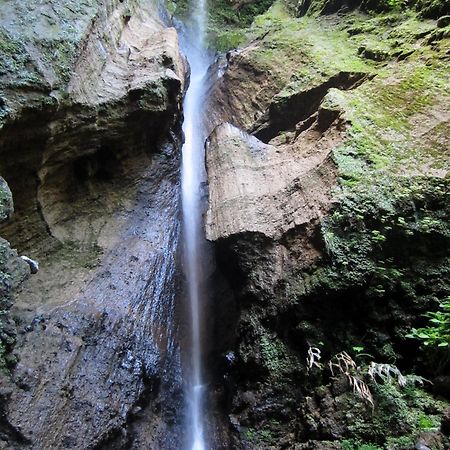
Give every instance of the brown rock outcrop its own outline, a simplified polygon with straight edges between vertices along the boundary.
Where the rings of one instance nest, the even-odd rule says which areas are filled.
[[[11,63],[0,78],[0,85],[4,93],[4,111],[0,136],[1,171],[14,193],[16,208],[15,220],[2,230],[3,235],[27,252],[37,245],[46,246],[51,235],[59,239],[78,240],[65,228],[68,221],[83,219],[88,199],[101,198],[97,208],[111,210],[111,196],[100,183],[118,174],[120,178],[126,177],[129,157],[141,158],[156,152],[160,139],[168,135],[171,126],[176,122],[183,90],[184,62],[180,54],[175,30],[164,26],[159,19],[155,4],[133,2],[101,2],[77,7],[69,0],[55,8],[51,2],[40,4],[30,0],[26,12],[24,2],[13,2],[2,16],[3,33],[9,38],[10,59],[29,61],[23,68]],[[39,17],[38,24],[26,26],[35,16]],[[70,29],[70,21],[77,22],[77,30]],[[23,13],[22,23],[13,18]],[[31,86],[25,88],[22,76]],[[23,39],[23,48],[18,43],[18,39]],[[53,61],[43,64],[52,57]]]
[[[279,76],[266,67],[257,66],[254,62],[254,54],[260,46],[260,40],[256,41],[244,48],[228,53],[226,58],[222,57],[217,62],[217,67],[213,74],[219,74],[213,83],[210,95],[209,115],[211,123],[229,122],[238,127],[245,130],[249,129],[259,117],[263,115],[273,97],[281,88],[287,79],[280,82]]]
[[[217,307],[218,320],[227,323],[226,344],[216,346],[225,375],[216,382],[217,391],[223,394],[234,449],[309,448],[337,448],[345,438],[388,445],[390,435],[404,439],[415,428],[404,420],[393,426],[391,419],[400,415],[382,404],[398,393],[375,392],[375,414],[367,415],[365,405],[357,412],[358,399],[350,392],[335,392],[324,360],[346,349],[359,365],[357,349],[363,347],[373,361],[398,361],[410,372],[433,371],[426,358],[417,358],[419,345],[404,337],[423,313],[436,308],[433,298],[444,298],[448,289],[448,180],[443,179],[448,170],[445,140],[448,123],[439,79],[447,49],[444,44],[433,57],[428,47],[408,62],[372,65],[360,59],[353,38],[339,31],[355,24],[353,15],[294,19],[286,11],[274,9],[254,22],[248,33],[256,39],[244,48],[229,54],[212,89],[212,120],[232,123],[219,126],[211,133],[207,149],[209,207],[206,218],[207,237],[214,242],[218,265],[233,291],[234,301]],[[399,391],[399,408],[420,413]],[[430,77],[422,86],[410,80],[430,68]],[[310,352],[316,345],[324,366],[311,364]],[[419,223],[433,216],[436,226],[431,232]],[[387,36],[376,25],[374,42]],[[427,102],[416,109],[415,102],[425,94]],[[354,422],[359,421],[364,427],[355,432]],[[427,138],[419,132],[424,127],[430,130]]]
[[[275,146],[262,143],[256,138],[228,124],[224,124],[217,127],[209,138],[207,157],[209,188],[209,206],[206,222],[207,238],[214,241],[242,233],[258,233],[274,240],[278,240],[291,230],[318,220],[330,206],[331,197],[330,192],[336,181],[334,166],[330,158],[330,151],[340,138],[339,130],[334,129],[319,138],[320,132],[312,129],[292,142]]]
[[[235,344],[237,359],[227,363],[227,372],[232,380],[258,380],[245,386],[238,384],[229,388],[232,415],[230,419],[233,428],[250,427],[263,417],[275,415],[283,420],[292,420],[291,402],[296,390],[288,395],[283,391],[282,398],[276,399],[280,385],[264,386],[258,383],[272,370],[285,372],[289,378],[299,368],[295,357],[274,330],[289,309],[289,286],[286,275],[313,266],[323,255],[323,246],[319,234],[321,219],[327,215],[333,205],[333,191],[337,185],[337,171],[331,155],[332,150],[341,143],[345,135],[346,124],[339,110],[324,101],[318,111],[305,121],[297,124],[297,130],[280,135],[268,145],[230,124],[223,124],[216,127],[208,139],[207,148],[207,167],[209,187],[209,206],[206,217],[206,237],[215,243],[218,263],[234,291],[236,301],[218,307],[221,322],[230,323],[228,331],[222,335],[231,347]],[[278,355],[282,355],[290,362],[278,364]],[[233,444],[239,449],[241,444],[237,438]],[[246,396],[254,394],[253,404]],[[223,349],[220,341],[216,348]],[[262,398],[268,398],[267,405]]]
[[[111,0],[82,2],[70,0],[60,1],[9,1],[0,13],[3,60],[0,64],[0,171],[10,186],[15,202],[14,219],[0,226],[0,234],[10,240],[14,247],[40,261],[40,271],[23,286],[12,309],[19,333],[14,355],[19,361],[11,372],[11,382],[1,375],[0,448],[15,450],[22,448],[32,449],[141,448],[180,448],[182,388],[175,305],[179,279],[175,263],[178,246],[180,107],[184,89],[185,63],[180,54],[176,32],[160,21],[156,2]]]

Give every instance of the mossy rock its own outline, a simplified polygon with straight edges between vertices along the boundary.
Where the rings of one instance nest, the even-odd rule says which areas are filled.
[[[12,193],[11,192],[8,185],[4,179],[0,176],[0,223],[5,221],[9,219],[12,215],[14,210],[13,205]]]
[[[383,61],[389,58],[390,57],[390,53],[385,50],[385,49],[377,47],[366,45],[364,45],[358,48],[358,54],[368,59],[379,62],[379,61]]]
[[[438,19],[439,17],[450,14],[450,3],[446,0],[417,0],[415,3],[415,7],[417,11],[419,11],[422,16],[426,18]]]

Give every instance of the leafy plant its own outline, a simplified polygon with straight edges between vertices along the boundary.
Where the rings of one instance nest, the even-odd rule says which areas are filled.
[[[436,426],[433,420],[429,417],[424,414],[421,414],[419,418],[419,427],[422,429],[430,429]]]
[[[418,339],[421,343],[423,347],[427,349],[426,357],[429,361],[431,365],[435,367],[435,373],[440,373],[446,370],[450,359],[450,297],[449,297],[439,305],[440,310],[433,312],[427,312],[424,316],[428,318],[428,325],[419,329],[413,328],[410,333],[406,335],[407,338]]]
[[[445,348],[450,349],[450,297],[449,297],[439,305],[440,309],[439,311],[426,313],[425,317],[429,318],[429,325],[420,329],[413,328],[410,334],[406,335],[407,338],[420,339],[424,346],[430,347]]]
[[[373,356],[365,351],[365,347],[362,345],[352,346],[352,351],[354,355],[355,358],[366,358],[373,359]]]
[[[345,375],[354,393],[374,407],[374,403],[372,394],[368,386],[362,378],[361,370],[350,356],[345,352],[341,352],[332,358],[329,363],[329,368],[333,376],[335,376],[335,370],[339,373]]]
[[[319,362],[321,358],[321,350],[316,347],[312,347],[310,346],[308,350],[307,365],[307,369],[308,373],[313,367],[316,367],[320,369],[322,368],[322,364]]]
[[[356,442],[350,439],[349,440],[345,440],[341,442],[342,450],[381,450],[381,447],[374,445],[376,444],[364,443]]]

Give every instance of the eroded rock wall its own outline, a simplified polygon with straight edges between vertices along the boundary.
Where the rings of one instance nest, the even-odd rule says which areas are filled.
[[[6,1],[0,12],[2,62],[0,77],[0,172],[7,181],[14,200],[14,215],[2,208],[11,204],[10,194],[1,183],[1,217],[12,217],[0,227],[0,234],[21,252],[38,259],[41,270],[18,289],[7,328],[2,320],[1,330],[17,339],[15,346],[9,340],[7,370],[1,374],[0,447],[5,449],[146,448],[178,449],[182,444],[182,388],[177,315],[175,299],[180,287],[177,260],[179,229],[179,172],[181,100],[184,92],[185,62],[179,51],[176,30],[167,27],[159,17],[157,1]],[[27,268],[3,240],[1,272],[5,264],[3,253],[8,256],[8,281],[16,260],[26,275]]]
[[[183,87],[184,63],[179,54],[176,31],[164,26],[158,18],[156,2],[90,2],[79,5],[69,1],[59,4],[31,2],[27,4],[10,2],[2,12],[2,23],[6,49],[2,79],[3,105],[1,143],[1,172],[9,183],[14,194],[16,209],[15,218],[1,233],[28,252],[36,245],[48,245],[52,238],[78,240],[67,227],[68,222],[83,220],[84,210],[91,210],[96,197],[105,198],[95,208],[111,209],[107,202],[114,202],[104,184],[114,176],[119,184],[127,176],[129,156],[148,157],[158,149],[159,140],[164,138],[175,124]]]
[[[28,266],[22,259],[18,258],[17,252],[11,249],[9,242],[0,238],[0,313],[2,318],[0,328],[0,370],[5,371],[9,363],[13,363],[14,359],[10,353],[16,338],[16,329],[14,321],[10,317],[9,313],[12,303],[12,294],[29,274]],[[12,195],[10,190],[4,179],[0,177],[0,223],[4,222],[12,216],[13,212],[13,206]]]
[[[206,219],[207,237],[215,243],[217,262],[233,288],[236,300],[228,317],[234,317],[234,343],[224,350],[220,362],[225,375],[217,381],[236,448],[357,449],[366,444],[375,448],[412,448],[419,441],[435,449],[449,445],[444,431],[427,434],[421,427],[419,417],[424,413],[438,428],[448,405],[411,386],[416,398],[388,383],[368,382],[375,404],[373,411],[352,391],[345,377],[333,376],[326,363],[341,351],[347,351],[362,369],[371,361],[396,365],[405,373],[417,372],[430,378],[440,374],[433,362],[419,350],[419,344],[405,337],[412,327],[423,323],[422,313],[438,308],[438,299],[445,299],[449,290],[448,217],[448,113],[441,90],[448,54],[449,36],[433,23],[393,14],[388,19],[348,12],[322,17],[312,12],[303,19],[294,18],[279,1],[247,30],[250,44],[228,54],[212,92],[217,121],[231,122],[214,128],[207,147],[209,207]],[[308,360],[308,350],[319,348],[323,360]],[[396,30],[384,28],[383,20],[396,24]]]

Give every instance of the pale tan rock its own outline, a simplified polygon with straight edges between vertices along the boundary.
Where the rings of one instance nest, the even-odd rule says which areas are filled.
[[[207,165],[209,185],[209,205],[206,221],[207,238],[213,241],[246,232],[260,233],[276,241],[289,230],[312,221],[322,216],[331,205],[331,190],[336,182],[335,168],[330,156],[330,152],[341,138],[341,134],[335,127],[322,134],[313,127],[301,135],[294,142],[276,146],[265,144],[228,123],[217,127],[210,136],[207,151]]]
[[[271,71],[255,67],[253,59],[255,51],[259,49],[260,41],[255,41],[246,47],[229,53],[226,58],[223,58],[217,62],[217,76],[212,79],[212,84],[208,110],[210,124],[216,124],[227,121],[243,129],[250,129],[256,120],[261,117],[269,105],[272,98],[281,88],[283,84],[279,82]]]
[[[11,42],[10,46],[17,54],[8,55],[7,71],[0,76],[0,90],[5,89],[5,115],[0,117],[0,172],[9,184],[13,193],[17,212],[13,220],[0,229],[2,235],[26,252],[40,251],[37,246],[47,249],[53,237],[63,241],[76,241],[104,229],[104,218],[115,211],[129,191],[130,179],[136,178],[136,161],[144,160],[157,151],[161,140],[169,136],[171,127],[176,127],[180,116],[186,66],[179,49],[177,33],[160,20],[157,2],[141,2],[136,0],[76,3],[72,0],[63,0],[56,5],[49,1],[26,0],[10,2],[5,11],[0,11],[0,23]],[[106,166],[107,176],[117,175],[114,190],[109,189],[101,179]],[[29,61],[26,70],[14,65],[15,59]],[[21,84],[34,79],[33,89],[23,90]],[[23,42],[23,48],[17,43],[18,35]],[[124,184],[126,193],[117,188]]]
[[[118,7],[109,18],[107,26],[101,21],[96,22],[93,29],[90,33],[74,69],[74,73],[69,83],[68,91],[72,96],[74,101],[94,105],[122,97],[131,91],[152,87],[158,88],[159,84],[166,79],[174,79],[184,84],[185,64],[179,53],[178,38],[175,28],[166,28],[159,19],[153,2],[146,2],[132,15],[124,27],[124,13],[123,8]],[[157,104],[161,108],[166,105]]]

